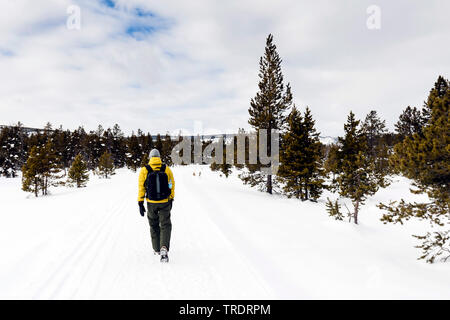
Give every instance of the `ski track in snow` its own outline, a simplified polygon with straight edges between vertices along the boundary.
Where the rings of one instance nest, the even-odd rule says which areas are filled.
[[[169,264],[161,264],[151,248],[148,219],[140,216],[136,202],[138,174],[122,169],[110,179],[104,180],[93,176],[87,188],[55,188],[52,195],[35,199],[20,191],[20,179],[0,179],[1,209],[0,238],[2,257],[0,264],[0,298],[51,299],[240,299],[315,298],[429,298],[450,297],[450,275],[448,264],[427,265],[416,261],[417,254],[410,236],[422,227],[407,230],[399,226],[381,226],[376,215],[376,203],[391,196],[390,191],[385,191],[363,209],[371,215],[362,215],[362,225],[357,227],[344,222],[336,222],[327,217],[323,204],[302,203],[296,200],[267,195],[248,188],[234,177],[227,180],[205,167],[185,166],[174,168],[176,195],[172,211],[172,237]],[[397,184],[392,190],[401,190]]]
[[[6,298],[19,297],[37,299],[117,298],[158,299],[185,298],[221,298],[237,296],[243,298],[252,295],[262,298],[270,296],[261,279],[250,271],[251,267],[221,233],[212,220],[208,218],[209,211],[205,211],[201,190],[192,191],[190,181],[184,181],[191,174],[191,170],[176,177],[177,197],[172,211],[173,233],[169,264],[161,264],[158,256],[154,256],[151,247],[148,220],[139,216],[136,200],[137,196],[137,175],[126,174],[122,182],[112,186],[116,178],[100,181],[94,186],[72,192],[57,194],[47,197],[23,201],[34,201],[33,206],[39,206],[41,200],[55,200],[61,205],[60,199],[64,198],[65,213],[69,219],[60,226],[62,230],[53,230],[44,241],[25,250],[21,259],[7,261],[8,268],[0,268],[2,276],[15,275],[17,280],[9,286],[0,288],[0,296]],[[73,237],[65,235],[68,229],[78,230]],[[223,263],[232,258],[232,268]],[[91,187],[95,188],[93,198],[89,191]],[[82,212],[78,220],[74,216]],[[209,246],[211,242],[217,244],[213,247]],[[29,267],[21,268],[25,263]],[[21,274],[26,275],[20,281]],[[50,243],[48,250],[43,250]]]

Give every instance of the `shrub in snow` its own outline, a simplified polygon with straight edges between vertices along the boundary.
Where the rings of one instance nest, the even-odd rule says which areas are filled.
[[[428,233],[424,236],[413,236],[422,241],[422,244],[415,247],[422,249],[422,255],[417,259],[423,259],[432,264],[438,258],[444,262],[446,262],[450,257],[450,231],[445,231],[439,232]]]
[[[338,201],[337,198],[334,202],[327,198],[326,209],[329,214],[329,216],[335,218],[333,219],[341,221],[344,219],[344,215],[342,214],[340,210],[341,206]]]

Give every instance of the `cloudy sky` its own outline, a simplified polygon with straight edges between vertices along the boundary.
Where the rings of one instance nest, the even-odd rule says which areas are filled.
[[[374,0],[333,1],[265,0],[197,0],[193,1],[169,0],[3,0],[0,4],[0,124],[11,124],[21,120],[26,126],[42,127],[48,121],[57,126],[73,129],[80,125],[90,130],[101,124],[106,127],[117,123],[127,132],[139,128],[153,133],[179,130],[192,131],[201,121],[204,131],[234,132],[240,127],[247,127],[249,101],[257,91],[259,57],[263,54],[266,36],[271,32],[283,61],[282,66],[285,80],[291,83],[296,105],[301,108],[311,107],[318,129],[324,137],[340,135],[348,112],[352,109],[360,119],[372,109],[377,110],[391,128],[406,105],[421,106],[439,74],[450,77],[450,0]],[[367,7],[377,5],[380,9],[380,29],[369,29]],[[74,16],[73,5],[80,9],[80,29],[73,28]]]

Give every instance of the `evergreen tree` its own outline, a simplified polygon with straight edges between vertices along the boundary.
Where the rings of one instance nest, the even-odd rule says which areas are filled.
[[[65,170],[69,168],[70,164],[73,159],[74,155],[72,154],[72,150],[70,144],[69,146],[70,140],[70,131],[63,131],[62,125],[58,129],[54,130],[51,134],[51,138],[54,144],[55,151],[58,157],[60,164],[61,168]]]
[[[33,146],[30,151],[28,158],[22,169],[22,190],[34,193],[37,198],[42,184],[41,180],[42,178],[40,175],[40,155],[38,146]]]
[[[319,135],[316,131],[310,110],[307,108],[303,118],[295,106],[294,106],[287,120],[288,128],[282,139],[282,146],[280,156],[281,164],[278,173],[278,177],[284,184],[283,190],[289,197],[293,196],[302,200],[317,200],[322,192],[324,186],[321,154],[321,144],[319,140]]]
[[[16,125],[11,127],[7,127],[3,128],[0,132],[0,175],[13,178],[17,176],[17,171],[19,171],[25,160],[26,156],[25,144],[24,140],[26,135],[23,132],[22,125],[20,122]]]
[[[226,158],[227,158],[226,151],[227,148],[226,139],[223,139],[223,144],[222,163],[220,164],[218,164],[218,170],[222,172],[223,176],[224,174],[227,179],[232,172],[232,165],[227,163]]]
[[[132,134],[132,135],[127,141],[127,161],[126,161],[128,168],[132,169],[135,172],[140,165],[142,160],[143,155],[141,146],[138,138],[136,135]]]
[[[448,79],[446,86],[442,84],[440,77],[431,91],[427,103],[427,107],[430,111],[429,119],[421,133],[416,133],[394,146],[394,153],[390,159],[392,165],[406,177],[413,180],[414,189],[410,190],[416,194],[426,194],[430,201],[409,203],[402,199],[398,204],[395,200],[388,205],[380,203],[379,207],[387,211],[381,219],[386,223],[401,223],[412,218],[428,220],[433,224],[443,226],[449,223],[450,201],[450,134],[449,114],[450,96],[450,90],[448,90]],[[437,255],[432,252],[435,245],[450,250],[450,241],[446,241],[448,233],[444,232],[437,236],[431,234],[417,237],[425,242],[420,247],[425,251],[421,258],[433,263]]]
[[[387,132],[385,120],[381,120],[376,111],[372,109],[367,115],[362,125],[362,131],[366,137],[367,146],[368,150],[368,154],[371,156],[376,156],[380,138]]]
[[[338,156],[339,148],[338,144],[334,143],[326,147],[326,151],[324,165],[325,172],[327,175],[331,173],[332,175],[332,183],[330,187],[331,187],[332,189],[335,184],[335,178],[337,173],[338,175],[338,162],[339,164]]]
[[[232,165],[227,163],[226,162],[226,145],[224,144],[223,160],[222,164],[220,164],[219,168],[221,172],[225,175],[226,179],[232,172]]]
[[[434,86],[431,90],[422,110],[422,124],[425,125],[430,121],[434,107],[444,98],[448,91],[449,87],[449,81],[443,77],[439,76]]]
[[[69,183],[73,183],[76,184],[77,188],[84,187],[89,179],[89,175],[88,173],[87,166],[82,157],[79,153],[75,158],[68,172],[68,177]]]
[[[25,191],[34,193],[37,198],[38,192],[41,191],[42,195],[47,195],[49,187],[56,185],[56,180],[62,177],[58,174],[61,169],[52,141],[50,139],[44,146],[33,146],[26,162],[22,169],[23,176],[22,179],[22,189]]]
[[[115,173],[115,169],[114,164],[111,153],[107,151],[105,151],[102,155],[99,160],[98,167],[98,171],[101,176],[105,178],[108,178]]]
[[[409,105],[403,112],[400,116],[398,121],[395,125],[396,131],[402,141],[406,137],[411,136],[415,133],[421,133],[423,124],[423,118],[421,112],[416,107],[412,108]]]
[[[154,147],[159,151],[160,151],[160,153],[163,148],[163,142],[160,134],[157,134],[155,145]]]
[[[370,162],[374,165],[374,169],[379,179],[378,184],[383,187],[385,187],[389,184],[389,180],[386,177],[390,172],[388,157],[389,157],[389,147],[385,142],[384,136],[387,132],[385,121],[380,119],[376,111],[372,109],[369,113],[362,124],[361,129],[366,139],[366,154]]]
[[[106,150],[106,145],[103,136],[104,130],[100,124],[96,131],[91,131],[83,136],[82,143],[82,154],[84,158],[87,161],[88,169],[93,170],[98,167],[98,163],[101,156]]]
[[[139,142],[141,146],[143,157],[142,155],[142,160],[141,165],[144,161],[144,157],[147,156],[147,158],[149,157],[148,156],[153,147],[153,140],[151,135],[149,134],[151,133],[147,133],[145,136],[144,134],[140,137],[140,142]],[[148,159],[147,161],[145,164],[147,164],[148,163]]]
[[[339,175],[336,179],[339,194],[344,197],[351,199],[354,208],[353,215],[354,224],[358,224],[358,215],[361,205],[363,205],[368,196],[372,195],[378,190],[379,186],[378,182],[379,178],[375,172],[373,164],[367,156],[366,138],[360,129],[358,128],[360,121],[355,119],[353,112],[350,112],[347,122],[344,126],[345,136],[337,138],[341,148],[337,154],[338,160],[338,171]]]
[[[112,134],[111,152],[113,156],[114,162],[115,167],[121,168],[121,167],[125,166],[126,162],[125,149],[126,149],[124,135],[120,128],[121,127],[117,124],[113,125]]]
[[[280,130],[284,128],[286,117],[285,113],[288,111],[292,103],[292,96],[289,83],[285,88],[281,67],[281,59],[273,42],[273,37],[270,33],[266,41],[265,54],[260,58],[259,82],[258,86],[259,90],[256,95],[251,101],[249,111],[250,118],[249,123],[258,133],[260,129],[266,129],[268,134],[268,139],[267,150],[262,151],[271,156],[271,148],[270,144],[271,138],[271,129]],[[265,176],[260,170],[261,165],[249,168],[249,173],[243,176],[244,183],[248,183],[254,186],[258,186],[265,189],[268,193],[272,193],[272,176],[269,174]]]
[[[149,153],[144,153],[142,159],[141,164],[140,162],[140,167],[142,167],[146,166],[149,162]]]
[[[174,143],[173,143],[171,138],[169,134],[167,133],[165,136],[161,152],[161,158],[162,162],[170,166],[171,165],[172,165],[171,153],[173,146],[174,148]]]
[[[52,140],[49,140],[41,149],[41,158],[40,156],[41,162],[41,173],[43,178],[42,181],[43,185],[42,187],[43,195],[48,195],[48,190],[50,186],[56,186],[57,184],[56,180],[60,179],[62,176],[59,174],[62,168],[59,156],[58,156]]]

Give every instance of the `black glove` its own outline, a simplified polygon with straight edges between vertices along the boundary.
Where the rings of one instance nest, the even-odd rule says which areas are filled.
[[[139,201],[138,203],[141,216],[144,216],[145,212],[144,201]]]

